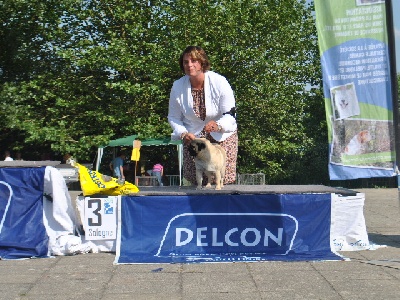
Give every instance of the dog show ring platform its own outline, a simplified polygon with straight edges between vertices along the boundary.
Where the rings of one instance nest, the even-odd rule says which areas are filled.
[[[347,251],[365,249],[369,246],[363,213],[365,195],[352,190],[316,185],[227,185],[222,190],[206,189],[197,190],[193,187],[142,187],[138,193],[127,196],[117,196],[118,207],[117,236],[115,243],[116,256],[115,264],[156,263],[172,263],[258,261],[341,260],[345,259],[336,251],[341,250]],[[86,197],[86,201],[97,197]]]

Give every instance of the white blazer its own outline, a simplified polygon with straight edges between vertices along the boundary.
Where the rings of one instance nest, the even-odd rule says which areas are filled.
[[[205,125],[211,120],[215,120],[223,129],[219,132],[211,132],[211,136],[217,141],[223,141],[230,136],[236,131],[237,127],[236,119],[231,114],[223,114],[230,111],[235,105],[235,100],[233,91],[226,78],[212,71],[205,72],[204,92],[205,96],[206,116],[204,121],[197,117],[193,109],[193,99],[191,91],[191,86],[189,76],[184,76],[174,82],[171,90],[169,104],[168,121],[173,130],[171,135],[172,139],[179,139],[184,132],[189,132],[199,136]]]

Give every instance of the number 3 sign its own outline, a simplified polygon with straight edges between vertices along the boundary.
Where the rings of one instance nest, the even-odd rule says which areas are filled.
[[[85,224],[85,236],[86,240],[111,240],[116,239],[116,231],[117,229],[116,220],[118,196],[110,196],[102,198],[94,198],[86,197],[85,200],[84,218]]]

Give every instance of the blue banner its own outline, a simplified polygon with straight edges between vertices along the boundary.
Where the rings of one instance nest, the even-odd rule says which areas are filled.
[[[386,24],[385,1],[381,0],[368,1],[364,0],[315,0],[316,21],[323,76],[323,83],[329,143],[329,172],[331,180],[340,180],[377,177],[395,177],[395,149],[393,115],[393,101],[391,93],[390,66],[387,31]]]
[[[120,221],[118,234],[116,263],[176,263],[209,262],[260,261],[272,260],[281,261],[326,260],[342,260],[341,256],[332,251],[330,242],[331,194],[283,194],[243,195],[222,195],[152,196],[122,196],[120,203]]]
[[[12,259],[36,257],[46,257],[48,253],[48,238],[45,227],[43,223],[43,197],[44,177],[45,167],[39,168],[0,168],[0,258],[5,259]]]

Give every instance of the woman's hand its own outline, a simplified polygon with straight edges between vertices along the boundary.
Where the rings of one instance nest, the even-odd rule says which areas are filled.
[[[218,124],[217,125],[216,121],[212,120],[210,121],[206,124],[204,128],[205,132],[207,132],[207,133],[219,131]]]
[[[186,133],[182,139],[182,141],[184,144],[188,144],[193,140],[195,139],[195,135],[192,133]]]

